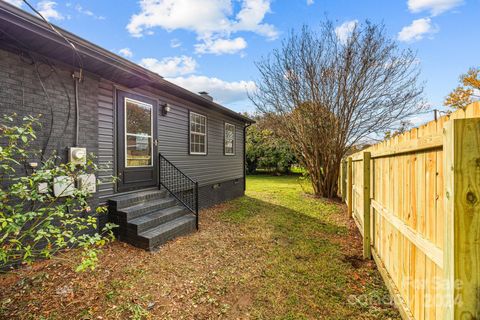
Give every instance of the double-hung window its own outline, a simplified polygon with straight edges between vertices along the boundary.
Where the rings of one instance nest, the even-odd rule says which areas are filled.
[[[224,130],[224,151],[225,155],[234,155],[235,153],[235,125],[229,123],[225,123]]]
[[[190,154],[199,155],[206,155],[207,151],[207,120],[206,116],[192,112],[190,112],[190,144],[189,148]]]

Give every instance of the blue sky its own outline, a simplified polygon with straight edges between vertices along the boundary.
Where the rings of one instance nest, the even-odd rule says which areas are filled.
[[[315,29],[326,16],[334,21],[339,28],[339,33],[347,32],[354,22],[368,19],[374,22],[383,22],[390,36],[398,40],[401,47],[409,47],[417,51],[422,73],[422,78],[426,83],[425,97],[433,107],[441,106],[444,98],[458,83],[458,76],[470,67],[479,65],[480,42],[478,32],[478,21],[480,17],[480,0],[284,0],[153,0],[131,1],[98,0],[46,1],[30,0],[50,21],[90,41],[140,64],[193,91],[208,90],[217,101],[237,111],[254,111],[246,95],[246,89],[253,89],[257,73],[254,62],[281,45],[281,39],[292,29],[298,29],[305,23]],[[7,0],[27,10],[21,0]],[[413,120],[418,123],[432,117],[428,115]]]

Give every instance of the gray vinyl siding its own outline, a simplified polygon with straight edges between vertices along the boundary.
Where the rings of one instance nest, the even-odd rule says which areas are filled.
[[[114,94],[114,87],[112,83],[103,79],[99,82],[98,101],[98,155],[98,163],[99,169],[98,176],[99,180],[98,193],[101,198],[111,195],[115,192],[115,185],[112,179],[112,177],[116,176],[115,169],[115,126],[115,122],[114,105],[115,101]]]
[[[133,89],[124,90],[158,100],[160,110],[158,114],[158,132],[159,152],[172,162],[182,171],[203,186],[243,178],[243,129],[244,123],[217,111],[202,107],[149,87]],[[116,128],[115,117],[115,106],[116,86],[109,81],[101,80],[99,86],[98,108],[99,124],[98,132],[99,148],[99,165],[101,169],[99,176],[100,181],[109,181],[111,176],[116,176],[115,137]],[[189,155],[189,110],[207,116],[207,155]],[[235,155],[224,155],[224,122],[234,124],[236,129]],[[106,198],[115,192],[115,184],[108,182],[99,186],[99,194],[101,198]],[[171,105],[171,111],[164,117],[161,112],[161,105],[166,102]]]
[[[243,177],[243,124],[240,122],[214,111],[199,107],[193,106],[186,107],[177,103],[171,106],[171,110],[167,116],[160,116],[159,121],[159,152],[171,161],[184,172],[202,185],[207,185]],[[207,116],[207,155],[193,155],[189,154],[189,111],[201,114]],[[224,155],[224,122],[228,122],[235,125],[236,130],[235,155]]]
[[[40,153],[27,161],[40,162],[55,154],[60,157],[58,163],[68,161],[68,148],[75,144],[75,119],[74,88],[72,77],[72,68],[52,60],[53,72],[44,62],[37,62],[40,71],[26,58],[26,54],[22,55],[18,52],[13,52],[3,47],[0,42],[0,115],[16,113],[19,125],[24,116],[40,116],[41,127],[36,127],[37,138],[31,146],[32,150],[45,149],[44,159]],[[86,148],[88,153],[98,155],[100,142],[98,138],[97,130],[101,117],[97,108],[99,104],[98,98],[99,80],[95,75],[85,72],[83,81],[79,85],[78,89],[79,103],[79,146]],[[88,201],[92,207],[96,207],[98,202],[97,193]],[[99,220],[99,227],[103,226],[106,220],[106,215],[100,215]],[[17,172],[19,176],[25,174],[21,166]],[[39,57],[35,56],[40,61]]]

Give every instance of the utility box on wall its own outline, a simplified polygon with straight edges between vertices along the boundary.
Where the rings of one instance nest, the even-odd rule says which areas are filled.
[[[68,176],[59,176],[54,178],[54,182],[53,187],[54,195],[57,197],[71,196],[73,193],[75,189],[75,183],[73,178]]]
[[[77,187],[78,189],[86,191],[90,193],[95,193],[96,191],[96,178],[94,174],[82,174],[77,177]]]
[[[75,147],[71,147],[68,151],[68,158],[69,162],[74,164],[81,165],[86,164],[86,158],[87,154],[86,152],[86,148]]]

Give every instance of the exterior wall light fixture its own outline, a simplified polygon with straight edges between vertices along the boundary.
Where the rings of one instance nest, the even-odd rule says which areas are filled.
[[[166,103],[165,102],[162,106],[162,115],[165,116],[169,113],[167,112],[170,112],[171,109],[170,104]]]

